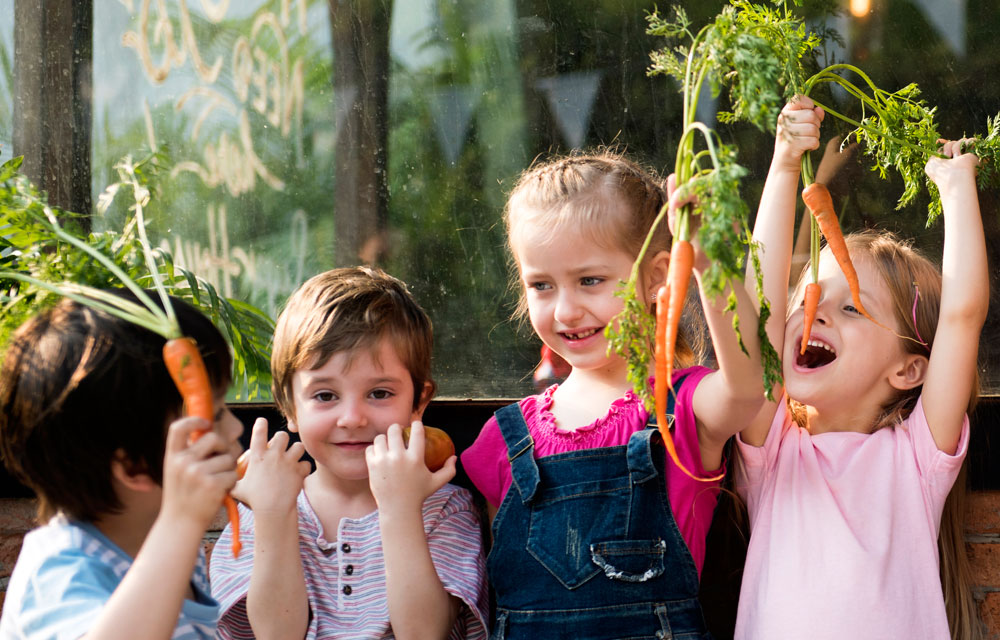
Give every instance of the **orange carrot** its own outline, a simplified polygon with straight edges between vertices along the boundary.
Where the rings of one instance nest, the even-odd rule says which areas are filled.
[[[668,285],[660,288],[656,298],[657,303],[656,320],[654,398],[657,426],[661,435],[670,458],[679,469],[690,477],[698,481],[711,482],[720,480],[724,474],[720,474],[714,477],[699,477],[688,470],[680,460],[670,430],[666,415],[666,409],[668,402],[668,389],[672,387],[670,366],[668,364],[667,333],[670,302],[673,298],[670,285],[671,280],[668,275]]]
[[[685,240],[676,240],[671,251],[667,277],[667,287],[669,298],[666,320],[665,352],[666,374],[667,383],[672,387],[671,379],[676,348],[676,343],[680,320],[682,314],[694,261],[694,252],[692,244]]]
[[[800,350],[801,355],[805,353],[811,332],[811,328],[816,316],[821,291],[819,283],[811,282],[805,286],[804,293],[804,320],[803,333]]]
[[[831,195],[825,185],[815,182],[803,188],[802,195],[803,201],[817,222],[821,232],[825,238],[828,246],[840,266],[849,286],[854,304],[859,313],[872,321],[877,323],[864,307],[860,299],[860,287],[857,273],[852,262],[835,212]]]
[[[213,390],[202,358],[194,340],[185,337],[168,340],[163,346],[163,359],[182,398],[188,415],[200,417],[212,424],[215,420],[213,404]],[[234,557],[238,556],[242,546],[239,537],[239,516],[234,499],[227,495],[224,501],[233,533],[232,549]],[[197,440],[208,431],[201,430],[194,433],[193,439]]]

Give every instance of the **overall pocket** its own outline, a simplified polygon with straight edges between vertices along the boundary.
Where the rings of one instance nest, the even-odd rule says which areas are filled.
[[[631,487],[628,477],[558,486],[541,492],[532,503],[526,550],[568,589],[576,589],[603,570],[592,561],[591,546],[594,542],[621,538],[627,534]]]
[[[595,543],[590,546],[592,562],[602,570],[609,579],[627,582],[643,582],[661,576],[664,571],[664,556],[666,549],[666,541],[662,540],[618,540]]]

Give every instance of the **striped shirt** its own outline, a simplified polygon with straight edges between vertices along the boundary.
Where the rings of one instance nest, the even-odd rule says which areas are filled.
[[[57,515],[46,525],[30,532],[25,536],[7,591],[0,623],[0,639],[76,639],[86,634],[96,621],[105,605],[134,560],[91,524],[72,521]],[[172,636],[172,640],[204,640],[214,638],[219,609],[218,604],[209,594],[204,551],[199,552],[191,583],[197,600],[185,600]],[[135,637],[142,637],[142,630],[135,630]],[[161,597],[156,593],[149,593],[150,598]]]
[[[306,639],[336,639],[355,640],[392,638],[386,589],[384,560],[377,510],[359,518],[342,518],[331,540],[326,539],[319,520],[303,490],[298,497],[299,543],[311,615]],[[453,485],[446,485],[423,503],[423,519],[432,561],[446,591],[464,603],[448,640],[471,639],[478,640],[487,638],[488,596],[485,581],[485,568],[479,520],[469,492]],[[254,524],[252,512],[240,503],[240,534],[244,549],[236,560],[230,552],[231,528],[227,525],[213,551],[210,567],[213,595],[219,600],[222,610],[219,628],[219,638],[238,640],[254,638],[246,613],[246,599],[253,563]]]

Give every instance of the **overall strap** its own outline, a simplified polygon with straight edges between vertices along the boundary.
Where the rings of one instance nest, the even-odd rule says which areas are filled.
[[[656,422],[656,416],[655,411],[649,414],[645,429],[633,433],[629,440],[627,456],[631,479],[635,483],[642,483],[656,476],[656,468],[653,461],[652,452],[652,438],[660,438]],[[668,391],[667,396],[666,418],[670,424],[668,428],[672,429],[675,421],[675,398],[688,374],[686,374],[677,380],[672,393]]]
[[[540,481],[540,476],[534,457],[534,441],[530,434],[522,412],[518,403],[513,403],[502,408],[494,414],[507,448],[508,457],[511,467],[512,478],[524,504],[528,504],[534,496]]]

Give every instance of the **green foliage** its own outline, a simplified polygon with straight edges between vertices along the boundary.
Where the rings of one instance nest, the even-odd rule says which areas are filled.
[[[158,155],[139,163],[123,162],[119,169],[130,173],[108,187],[99,199],[99,205],[106,208],[121,190],[133,190],[134,203],[122,231],[85,232],[83,228],[84,217],[79,214],[55,209],[28,179],[18,172],[22,158],[9,161],[0,167],[0,274],[0,341],[4,345],[11,334],[23,321],[59,300],[61,296],[43,287],[25,282],[24,277],[70,290],[120,288],[124,282],[121,277],[80,247],[81,242],[109,259],[125,276],[143,288],[153,288],[154,281],[146,259],[140,235],[144,230],[135,214],[149,199],[151,185],[157,175]],[[212,285],[190,272],[175,266],[168,252],[153,250],[157,269],[169,293],[191,302],[209,316],[234,348],[234,391],[236,399],[253,399],[268,389],[270,384],[269,363],[273,321],[263,312],[244,302],[221,297]]]
[[[980,159],[977,176],[977,184],[980,190],[986,190],[1000,185],[1000,170],[997,169],[1000,162],[1000,113],[993,118],[987,117],[987,131],[985,135],[976,138],[970,145],[968,150],[976,154]]]

